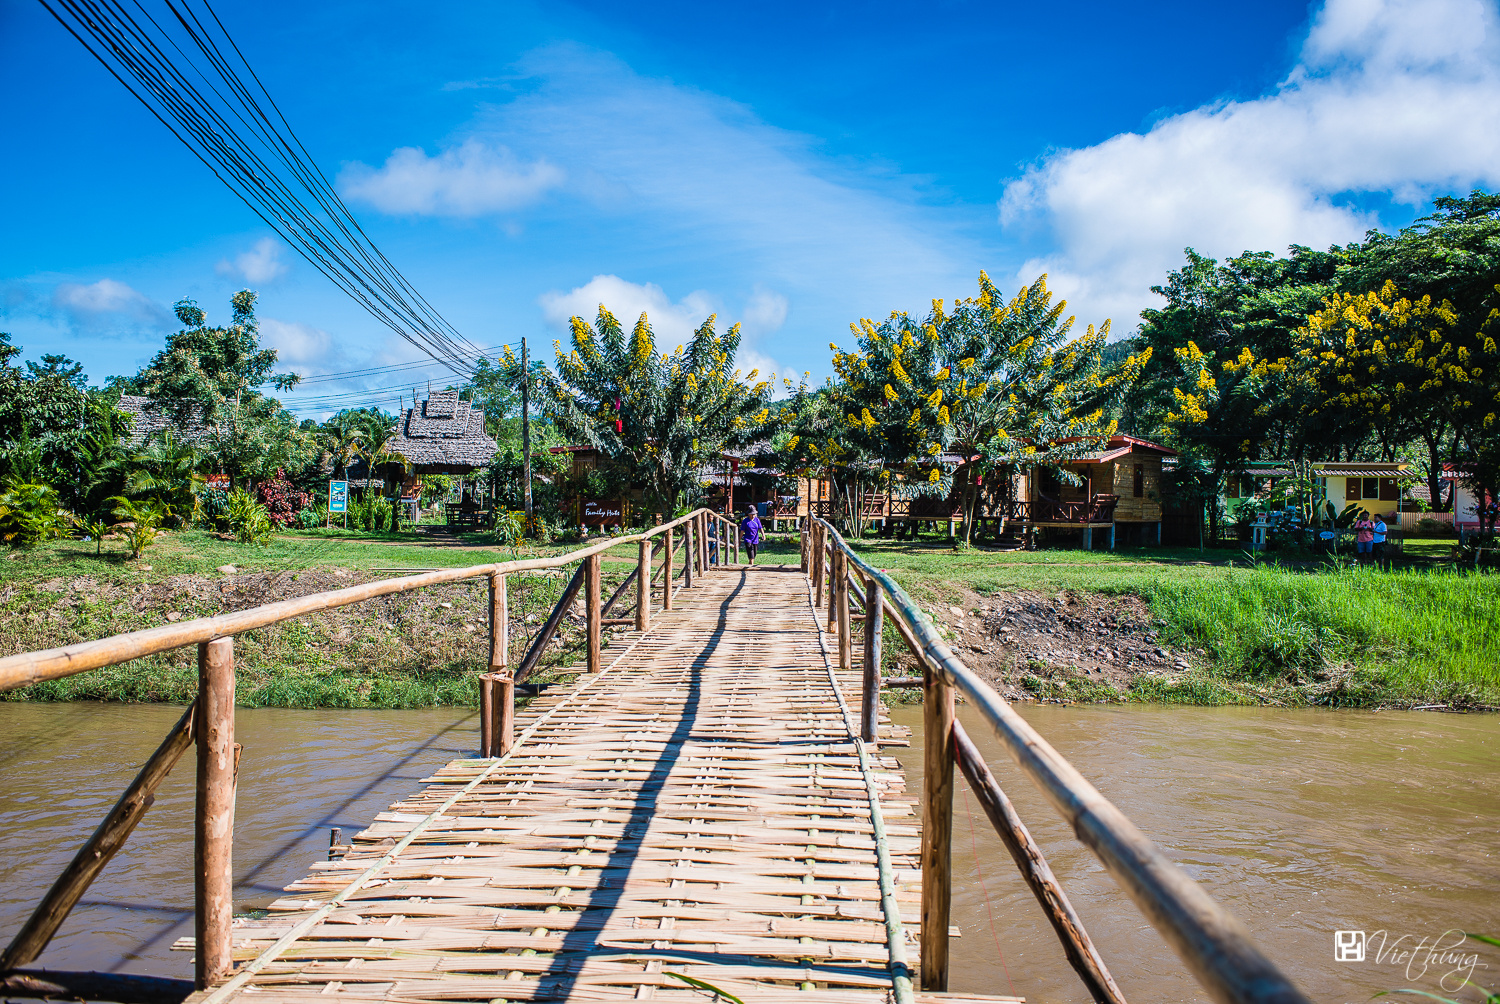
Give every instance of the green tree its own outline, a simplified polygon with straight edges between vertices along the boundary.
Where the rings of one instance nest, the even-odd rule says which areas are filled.
[[[12,364],[21,351],[6,333],[0,332],[0,477],[53,485],[63,504],[69,508],[95,511],[105,495],[119,488],[117,465],[123,458],[121,439],[130,421],[114,407],[117,396],[111,392],[89,390],[80,364],[59,355],[45,355],[41,366],[29,361],[24,368]],[[113,478],[102,490],[98,487]]]
[[[847,353],[835,348],[834,366],[841,378],[831,393],[859,448],[911,477],[939,484],[945,476],[944,454],[956,454],[967,534],[972,526],[982,478],[999,474],[1003,484],[1020,468],[1051,468],[1066,480],[1072,477],[1065,467],[1116,431],[1105,409],[1138,375],[1151,350],[1129,357],[1112,370],[1102,364],[1109,323],[1070,338],[1074,317],[1064,317],[1067,301],[1054,302],[1044,275],[1007,302],[982,271],[977,296],[956,301],[949,310],[940,299],[922,321],[897,311],[878,326],[866,319],[851,327],[858,348]]]
[[[572,317],[572,351],[565,353],[557,342],[557,372],[543,375],[543,408],[564,437],[597,448],[609,461],[632,472],[636,482],[646,487],[649,501],[670,516],[677,510],[680,498],[698,488],[701,469],[727,448],[748,444],[769,432],[770,380],[757,381],[755,371],[742,378],[734,363],[741,335],[737,323],[719,336],[711,314],[685,346],[660,355],[647,316],[643,313],[628,338],[617,319],[601,305],[595,324]]]

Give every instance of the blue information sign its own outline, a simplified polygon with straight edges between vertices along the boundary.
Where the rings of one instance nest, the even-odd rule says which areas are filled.
[[[329,512],[336,513],[342,513],[347,512],[347,502],[348,498],[346,481],[329,481]]]

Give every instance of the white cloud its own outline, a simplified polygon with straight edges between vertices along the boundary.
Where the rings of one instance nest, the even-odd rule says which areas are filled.
[[[788,316],[789,304],[787,297],[758,283],[743,310],[743,327],[747,334],[759,336],[775,332],[783,326]]]
[[[737,363],[742,370],[759,369],[762,376],[784,370],[771,357],[754,348],[759,337],[779,329],[787,314],[787,299],[777,292],[757,286],[737,319],[719,308],[716,299],[703,290],[694,291],[675,302],[655,283],[636,284],[614,275],[596,275],[588,283],[567,292],[552,291],[539,298],[545,320],[560,332],[566,332],[573,315],[593,322],[601,304],[617,318],[628,334],[642,313],[646,314],[655,336],[658,351],[667,352],[687,342],[710,314],[717,314],[716,330],[722,333],[738,319],[742,327],[742,341]],[[562,338],[565,348],[568,344],[567,337]]]
[[[288,272],[288,266],[281,260],[282,246],[278,240],[267,237],[256,242],[250,250],[236,257],[233,262],[222,260],[216,265],[216,272],[221,275],[242,277],[245,281],[255,284],[267,283]]]
[[[539,298],[545,320],[560,331],[567,331],[572,316],[580,316],[592,323],[601,304],[610,310],[628,333],[643,312],[647,315],[657,342],[658,350],[664,352],[686,343],[708,315],[716,313],[713,299],[704,291],[694,291],[674,303],[660,286],[652,283],[636,284],[614,275],[596,275],[586,284],[567,292],[551,291]],[[721,330],[728,325],[719,324]]]
[[[458,147],[451,148],[432,158],[419,148],[407,147],[395,150],[379,170],[359,162],[345,165],[338,182],[345,196],[369,203],[385,213],[469,217],[509,212],[534,202],[564,181],[563,171],[542,159],[524,163],[503,146],[490,146],[471,138]]]
[[[82,328],[101,328],[118,326],[122,323],[160,328],[170,325],[172,319],[169,311],[125,283],[106,278],[91,284],[65,283],[57,285],[52,298],[52,306],[62,312],[73,325]]]
[[[1017,277],[1025,281],[1045,270],[1089,321],[1113,315],[1117,332],[1129,331],[1140,308],[1161,302],[1147,290],[1181,262],[1184,245],[1219,258],[1248,250],[1283,250],[1291,243],[1319,246],[1356,240],[1378,221],[1374,214],[1350,204],[1361,195],[1415,205],[1435,195],[1500,182],[1500,16],[1487,0],[1331,0],[1315,17],[1298,64],[1272,93],[1255,100],[1222,102],[1168,118],[1144,134],[1123,133],[1095,146],[1052,155],[1009,185],[999,206],[1002,225],[1046,224],[1056,239],[1056,252],[1028,261]]]
[[[259,320],[261,340],[264,346],[275,349],[282,364],[310,364],[327,363],[333,346],[332,338],[328,332],[299,322],[288,322],[262,316]]]
[[[688,248],[699,271],[732,271],[740,281],[772,284],[808,307],[837,316],[839,329],[863,312],[883,314],[896,306],[923,305],[937,290],[972,281],[983,264],[984,250],[961,230],[964,212],[925,205],[922,181],[876,164],[868,168],[825,156],[814,139],[764,123],[746,106],[710,93],[638,74],[612,55],[561,44],[531,53],[516,69],[531,85],[523,96],[488,108],[476,124],[476,133],[542,153],[568,170],[570,192],[587,202],[590,226],[616,221],[629,229],[632,246],[678,257]],[[587,253],[618,261],[607,247]]]

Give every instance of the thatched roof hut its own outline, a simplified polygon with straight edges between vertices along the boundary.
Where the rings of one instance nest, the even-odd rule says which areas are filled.
[[[483,412],[460,399],[457,391],[436,392],[416,407],[406,409],[401,417],[396,437],[389,444],[389,450],[405,457],[417,473],[450,474],[468,473],[488,465],[497,451],[497,443],[485,433]]]
[[[153,437],[169,430],[178,443],[194,443],[204,438],[213,430],[205,420],[203,404],[196,402],[164,401],[136,395],[122,395],[116,407],[121,412],[131,417],[132,425],[126,441],[130,448],[139,449]]]

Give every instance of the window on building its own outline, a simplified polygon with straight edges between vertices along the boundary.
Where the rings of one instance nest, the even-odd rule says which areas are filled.
[[[1363,478],[1361,492],[1362,497],[1368,499],[1379,499],[1379,478]]]
[[[1133,496],[1139,498],[1144,496],[1144,464],[1135,464],[1133,475]]]

